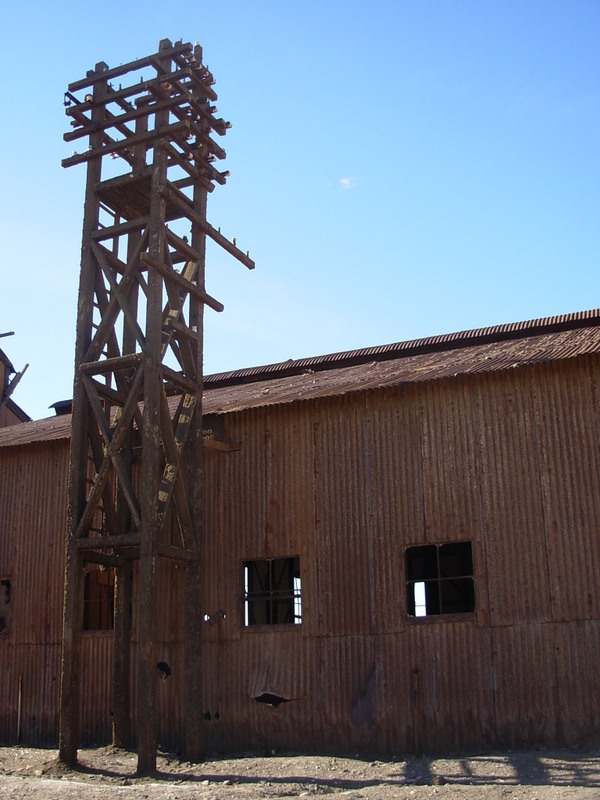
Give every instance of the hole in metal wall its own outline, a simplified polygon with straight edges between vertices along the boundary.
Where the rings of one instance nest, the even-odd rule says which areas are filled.
[[[268,692],[264,692],[259,695],[253,698],[256,702],[277,708],[282,703],[290,702],[290,700],[286,698],[273,693]]]

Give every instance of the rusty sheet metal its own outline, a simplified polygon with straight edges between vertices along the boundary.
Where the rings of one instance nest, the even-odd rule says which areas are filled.
[[[114,638],[112,632],[83,632],[81,639],[81,665],[80,720],[80,740],[87,745],[103,744],[111,740],[112,735],[111,724],[112,694],[112,659]]]
[[[14,638],[2,636],[0,640],[0,716],[0,742],[13,744],[17,743],[55,746],[57,739],[60,666],[60,643],[49,642],[35,647],[17,642]]]
[[[64,521],[66,517],[66,487],[68,468],[68,447],[63,443],[59,446],[45,445],[35,449],[13,450],[5,454],[0,461],[0,554],[2,558],[0,569],[13,578],[11,619],[12,633],[17,643],[61,642],[62,571],[64,562]]]
[[[14,425],[7,428],[0,429],[0,447],[17,447],[35,442],[54,441],[70,438],[71,415],[65,415],[60,417],[56,417]]]
[[[16,741],[19,699],[21,693],[21,717],[20,734],[22,741],[49,744],[56,741],[62,624],[62,609],[64,557],[64,528],[66,516],[66,484],[68,468],[68,448],[66,443],[5,452],[0,462],[0,577],[11,580],[10,618],[8,630],[0,636],[0,682],[4,708],[2,734],[10,733],[10,741]]]
[[[423,353],[390,360],[378,361],[374,358],[371,362],[347,367],[334,367],[321,371],[312,371],[309,366],[300,374],[279,377],[266,375],[252,383],[232,385],[228,387],[210,389],[210,378],[206,380],[205,413],[228,413],[252,407],[269,406],[392,386],[451,378],[464,375],[513,369],[531,364],[561,359],[568,359],[587,354],[600,352],[600,328],[589,328],[520,339],[460,348],[451,351]]]
[[[561,708],[559,695],[555,633],[556,627],[550,623],[524,623],[493,629],[493,660],[496,685],[496,711],[499,742],[508,747],[523,747],[533,740],[553,747],[560,740],[559,725],[564,723],[570,727],[578,727],[582,723],[565,707]],[[586,686],[590,688],[598,682],[588,672],[585,676]]]
[[[213,385],[231,385],[260,380],[270,377],[283,377],[301,373],[307,370],[320,371],[401,358],[422,354],[441,353],[466,347],[470,348],[491,343],[499,344],[513,340],[543,336],[564,331],[597,327],[600,323],[600,309],[564,315],[447,334],[319,356],[298,359],[206,376],[207,381]],[[590,340],[598,335],[590,332]]]
[[[225,438],[241,442],[239,452],[211,455],[206,463],[207,529],[220,532],[206,539],[205,570],[220,577],[207,585],[207,611],[221,610],[226,617],[206,629],[206,692],[221,685],[234,719],[206,726],[214,746],[238,748],[244,731],[255,748],[277,737],[282,746],[291,747],[301,738],[303,749],[358,749],[412,750],[415,724],[418,728],[418,747],[430,750],[562,741],[557,721],[562,715],[564,736],[589,736],[594,730],[593,714],[583,707],[580,689],[555,693],[556,676],[576,665],[585,685],[595,690],[597,636],[577,649],[576,632],[585,621],[593,628],[600,615],[594,592],[600,519],[596,432],[600,388],[596,365],[591,359],[577,359],[497,373],[460,376],[452,381],[415,384],[297,404],[250,410],[225,416]],[[477,611],[471,619],[418,621],[407,619],[404,550],[409,545],[464,540],[472,541]],[[302,558],[303,616],[302,630],[289,631],[292,641],[276,632],[240,631],[242,608],[241,564],[244,559],[295,554]],[[308,720],[304,705],[285,703],[258,724],[241,692],[232,696],[229,681],[250,680],[246,667],[254,641],[258,651],[268,648],[271,688],[293,693],[296,682],[310,688],[315,705]],[[418,725],[412,721],[412,672],[419,669]],[[573,649],[566,659],[556,653],[557,634]],[[527,696],[528,674],[540,663],[532,697]],[[296,659],[302,658],[302,679],[297,678]],[[566,704],[574,690],[576,711]],[[511,680],[521,687],[511,699]],[[520,707],[526,726],[519,731]]]

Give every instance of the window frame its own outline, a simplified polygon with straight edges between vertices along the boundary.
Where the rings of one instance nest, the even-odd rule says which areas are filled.
[[[241,569],[242,583],[241,624],[242,630],[267,630],[275,628],[280,629],[300,629],[303,623],[302,592],[302,580],[301,559],[299,555],[290,556],[274,556],[259,558],[243,558]],[[249,588],[247,571],[251,565],[259,565],[269,563],[269,588],[253,590]],[[275,562],[292,562],[292,586],[282,589],[272,586],[272,567]],[[250,604],[265,601],[269,609],[270,621],[250,622]],[[272,621],[274,604],[283,602],[290,603],[293,617],[293,621]]]
[[[404,547],[404,587],[404,601],[406,605],[406,616],[411,623],[419,624],[440,621],[468,621],[477,617],[477,596],[475,580],[475,552],[473,540],[465,539],[460,541],[453,540],[431,543],[424,543],[408,545]],[[442,585],[451,581],[467,581],[468,579],[471,583],[472,608],[462,611],[444,611]],[[440,558],[440,550],[444,547],[469,545],[470,550],[469,554],[471,571],[467,573],[444,575]],[[410,589],[416,584],[435,584],[437,588],[437,601],[439,605],[439,611],[419,615],[410,613],[411,603],[409,595]],[[435,548],[436,568],[436,575],[432,577],[424,577],[418,578],[410,577],[409,555],[411,551],[425,548]],[[416,598],[414,598],[414,607],[416,612]]]

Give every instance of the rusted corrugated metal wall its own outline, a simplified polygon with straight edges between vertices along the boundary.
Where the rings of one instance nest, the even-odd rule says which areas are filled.
[[[596,355],[557,362],[226,414],[225,439],[241,445],[236,452],[207,451],[203,614],[212,617],[204,626],[202,713],[208,751],[268,750],[408,752],[538,744],[570,744],[594,739],[600,730],[600,714],[589,700],[600,691],[600,598],[596,589],[600,560],[600,455],[598,451],[600,376]],[[66,443],[3,449],[0,455],[1,567],[15,582],[11,631],[0,639],[1,731],[3,740],[15,740],[18,676],[24,676],[22,739],[32,741],[54,740],[57,727],[64,503],[68,455]],[[472,541],[477,613],[461,617],[414,620],[407,618],[404,555],[406,546],[464,540]],[[243,560],[297,555],[301,557],[303,625],[286,628],[243,628]],[[173,667],[170,679],[159,682],[160,743],[169,748],[181,746],[183,736],[182,567],[164,561],[160,573],[159,656]],[[83,738],[88,741],[108,741],[110,731],[112,634],[84,635]],[[255,701],[265,691],[287,699],[275,709]],[[134,611],[133,688],[136,652]]]
[[[0,635],[0,730],[3,741],[16,741],[18,727],[22,742],[50,743],[55,741],[57,733],[56,718],[59,694],[60,645],[62,630],[62,576],[64,557],[61,525],[66,513],[65,499],[69,449],[62,443],[58,446],[47,445],[4,450],[0,459],[0,577],[10,580],[10,617],[7,630]],[[21,706],[20,724],[18,717],[19,701]]]
[[[69,454],[68,440],[6,448],[0,450],[0,578],[11,581],[10,618],[8,628],[0,637],[0,741],[14,743],[18,736],[23,743],[55,744],[58,736],[58,722],[64,564],[64,539],[66,528],[66,503]],[[183,636],[180,610],[183,605],[177,565],[166,562],[160,564],[159,649],[161,659],[173,665],[173,679],[159,685],[160,743],[174,748],[180,740],[182,729],[180,650]],[[82,637],[81,702],[81,740],[86,743],[108,742],[111,736],[113,634],[108,632],[84,632]],[[132,690],[135,698],[137,642],[135,634],[137,619],[133,613]]]
[[[207,611],[223,610],[228,618],[206,629],[204,703],[211,716],[205,731],[213,749],[279,749],[405,751],[569,743],[594,738],[600,731],[600,716],[586,700],[599,691],[600,608],[597,591],[600,515],[600,459],[598,448],[600,397],[598,361],[587,357],[565,362],[231,414],[226,419],[227,439],[241,443],[239,452],[211,454],[207,467]],[[477,612],[473,617],[419,621],[407,619],[404,558],[405,546],[463,540],[473,541]],[[302,571],[303,625],[291,630],[242,629],[243,559],[300,555]],[[274,709],[252,700],[264,690],[291,699]]]

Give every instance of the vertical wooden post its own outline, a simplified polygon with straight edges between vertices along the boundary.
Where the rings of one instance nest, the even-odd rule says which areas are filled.
[[[92,233],[97,229],[99,218],[99,201],[93,187],[101,178],[102,160],[99,156],[88,161],[82,242],[81,271],[78,300],[71,442],[64,597],[59,734],[59,757],[65,764],[76,764],[79,728],[80,663],[83,590],[82,559],[76,547],[76,531],[86,500],[88,460],[88,433],[89,411],[84,387],[78,367],[82,363],[92,336],[95,272],[95,265],[90,246]],[[105,114],[102,100],[106,92],[106,83],[94,83],[92,120],[100,122]],[[90,139],[92,143],[99,144],[102,136],[96,132]],[[96,65],[95,72],[100,72],[107,66],[102,62]]]
[[[198,401],[189,436],[186,457],[188,494],[193,527],[195,559],[186,565],[185,586],[185,716],[186,757],[191,761],[199,761],[203,755],[202,727],[202,711],[201,707],[203,682],[202,657],[202,562],[204,529],[202,419],[204,304],[190,297],[190,323],[198,338],[195,347],[196,368],[198,379]],[[206,235],[197,222],[192,222],[191,245],[199,256],[195,283],[201,290],[205,291]],[[193,202],[194,210],[200,220],[206,221],[207,207],[207,190],[199,184],[194,187]],[[198,162],[207,155],[205,145],[198,147]],[[195,55],[199,63],[203,60],[201,48],[196,47]]]
[[[158,671],[156,665],[157,593],[157,559],[156,548],[159,525],[157,501],[160,483],[161,434],[160,429],[160,400],[161,390],[163,279],[158,271],[149,267],[148,273],[146,319],[146,340],[144,352],[144,398],[142,444],[142,479],[141,504],[142,520],[139,577],[138,608],[139,624],[138,697],[137,711],[138,727],[138,774],[146,774],[156,769],[156,698]],[[165,213],[166,205],[163,192],[167,181],[167,154],[159,139],[154,146],[149,229],[149,255],[154,261],[162,263],[165,256]],[[156,132],[159,137],[161,126],[168,124],[169,111],[156,113]],[[170,61],[163,61],[166,73],[170,68]],[[161,41],[159,50],[165,46]]]
[[[132,587],[132,572],[130,563],[115,568],[114,638],[113,669],[113,746],[127,750],[131,745],[130,659],[130,630]]]
[[[130,664],[131,658],[132,572],[132,564],[128,563],[117,568],[115,574],[114,635],[113,670],[113,746],[129,750],[132,742],[131,727]],[[117,516],[119,524],[119,533],[126,534],[131,524],[131,515],[119,481],[117,483]],[[133,426],[131,423],[123,443],[123,458],[129,476],[132,476],[134,436]],[[125,326],[123,332],[123,356],[136,352],[136,339],[131,327]],[[133,171],[140,171],[145,167],[146,155],[146,145],[142,144],[134,147],[134,158]],[[140,239],[140,231],[133,231],[127,235],[127,260],[133,257]],[[147,132],[148,126],[147,116],[136,120],[135,133],[140,134]],[[130,294],[130,304],[133,311],[137,315],[138,303],[138,290],[136,285]],[[134,374],[129,373],[130,380]]]

